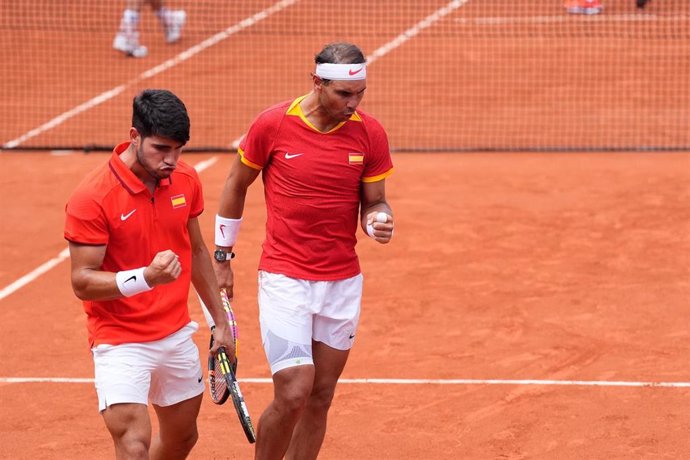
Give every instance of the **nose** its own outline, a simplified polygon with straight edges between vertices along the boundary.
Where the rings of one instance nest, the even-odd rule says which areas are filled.
[[[353,111],[356,109],[359,104],[360,100],[361,99],[355,96],[348,99],[346,106],[347,106],[348,110]]]
[[[163,158],[163,161],[167,166],[175,168],[177,164],[181,151],[180,149],[175,149],[171,151]]]

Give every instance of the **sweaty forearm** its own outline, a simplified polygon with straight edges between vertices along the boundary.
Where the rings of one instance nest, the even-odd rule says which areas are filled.
[[[89,269],[82,269],[72,273],[72,285],[75,295],[82,300],[100,301],[117,299],[123,296],[118,287],[116,281],[116,273]]]
[[[223,217],[237,219],[242,217],[245,204],[245,200],[248,188],[258,177],[259,171],[242,164],[239,154],[235,159],[232,167],[224,185],[223,191],[221,195],[218,214]]]
[[[226,184],[220,199],[218,214],[223,217],[235,219],[241,218],[243,214],[247,189],[242,190],[228,181]]]

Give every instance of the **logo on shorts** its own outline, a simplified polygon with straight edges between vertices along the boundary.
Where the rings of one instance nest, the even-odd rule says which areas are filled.
[[[356,334],[352,333],[349,335],[349,339],[351,340],[354,339],[355,335]]]
[[[201,376],[199,377],[197,382],[200,383],[201,383],[201,382],[203,378],[203,376]]]

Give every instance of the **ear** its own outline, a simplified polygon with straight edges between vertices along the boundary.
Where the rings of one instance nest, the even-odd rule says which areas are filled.
[[[315,90],[319,90],[323,87],[323,83],[322,79],[318,76],[315,74],[313,73],[311,74]]]
[[[136,128],[132,127],[131,126],[129,133],[130,140],[133,145],[138,145],[141,139],[141,137]]]

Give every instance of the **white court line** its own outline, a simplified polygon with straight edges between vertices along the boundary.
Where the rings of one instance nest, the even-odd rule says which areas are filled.
[[[377,49],[367,57],[367,64],[370,64],[387,54],[412,38],[416,37],[421,32],[468,2],[470,0],[453,0],[443,7],[439,9],[399,35],[391,41]]]
[[[531,24],[542,24],[561,23],[577,21],[598,22],[649,22],[689,20],[690,16],[677,15],[673,16],[662,16],[642,14],[592,15],[570,15],[564,14],[553,16],[535,16],[513,17],[488,17],[466,18],[455,18],[454,21],[461,24],[482,25]]]
[[[384,45],[380,47],[366,57],[367,65],[370,65],[377,60],[400,46],[409,40],[417,36],[420,32],[429,27],[455,10],[466,4],[469,0],[453,0],[443,7],[437,10]],[[230,148],[237,149],[244,134],[236,139],[230,144]]]
[[[473,385],[552,386],[584,386],[607,387],[655,387],[678,388],[690,388],[690,382],[608,381],[562,380],[539,380],[531,379],[527,380],[479,379],[398,379],[366,378],[352,379],[344,378],[337,382],[341,384],[353,384],[402,385]],[[60,378],[26,377],[6,377],[0,379],[0,383],[94,383],[94,378]],[[238,381],[242,383],[268,384],[273,382],[271,378],[245,378]]]
[[[9,149],[17,146],[32,138],[37,136],[88,110],[101,104],[125,91],[128,87],[133,86],[144,80],[152,77],[189,59],[195,55],[239,32],[250,27],[272,15],[298,2],[300,0],[281,0],[275,4],[239,22],[195,45],[162,63],[142,73],[137,77],[124,84],[118,86],[97,96],[58,116],[38,127],[31,130],[15,139],[6,142],[1,149]]]
[[[199,173],[207,169],[211,166],[217,162],[218,158],[214,156],[206,160],[200,162],[194,165],[194,169]]]
[[[46,262],[27,274],[23,276],[1,290],[0,291],[0,300],[8,296],[22,287],[31,282],[57,265],[69,257],[69,252],[68,248],[65,248],[55,257]]]
[[[33,281],[69,257],[69,249],[65,248],[55,257],[46,262],[27,274],[18,279],[9,285],[0,290],[0,300],[10,295],[19,289]],[[200,173],[217,162],[218,158],[215,156],[198,163],[193,167]]]

